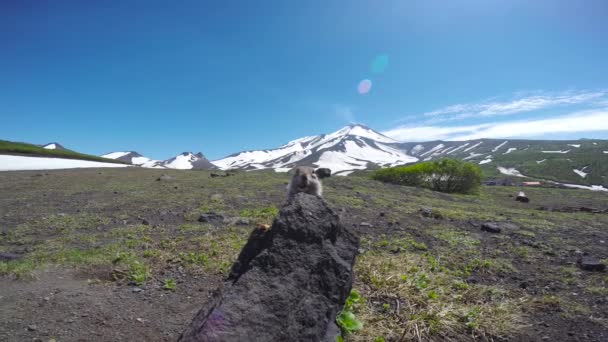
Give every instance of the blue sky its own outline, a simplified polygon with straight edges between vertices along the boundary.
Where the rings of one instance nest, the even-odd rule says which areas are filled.
[[[201,151],[212,160],[245,149],[271,148],[301,136],[332,132],[351,122],[360,122],[404,141],[488,137],[576,138],[583,137],[608,138],[608,1],[519,1],[483,0],[439,1],[268,1],[0,1],[0,139],[45,143],[53,140],[83,152],[97,154],[131,149],[153,158],[164,159],[184,151]]]

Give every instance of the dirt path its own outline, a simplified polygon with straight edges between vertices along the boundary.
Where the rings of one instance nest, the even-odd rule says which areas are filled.
[[[56,266],[52,266],[35,272],[36,279],[28,281],[4,281],[0,291],[0,335],[2,341],[100,341],[174,341],[207,298],[208,288],[213,287],[207,280],[200,280],[204,287],[188,286],[181,286],[174,292],[148,286],[141,288],[129,286],[117,286],[113,284],[93,284],[72,270]]]

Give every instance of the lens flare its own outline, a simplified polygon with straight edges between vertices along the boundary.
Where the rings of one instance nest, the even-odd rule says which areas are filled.
[[[365,80],[360,81],[357,87],[357,90],[359,94],[364,95],[362,94],[367,94],[371,89],[372,85],[372,81],[368,79],[363,79]]]
[[[371,72],[377,74],[382,73],[385,71],[389,64],[389,59],[388,55],[383,54],[381,55],[377,55],[373,60],[371,64]]]

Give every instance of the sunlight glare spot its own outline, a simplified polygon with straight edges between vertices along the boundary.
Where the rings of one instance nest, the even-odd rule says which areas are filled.
[[[388,55],[382,54],[381,55],[377,55],[373,60],[371,64],[371,72],[374,73],[383,73],[386,69],[387,68],[389,63],[389,59]]]
[[[366,94],[371,90],[372,84],[371,80],[367,79],[363,79],[365,80],[360,81],[357,88],[358,93],[362,95],[365,94]]]

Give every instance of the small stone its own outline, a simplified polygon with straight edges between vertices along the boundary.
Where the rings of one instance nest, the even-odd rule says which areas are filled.
[[[142,222],[143,225],[149,225],[150,223],[147,219],[143,219]]]
[[[366,222],[362,222],[361,221],[360,226],[363,227],[373,228],[373,225],[370,223]]]
[[[497,224],[489,222],[488,222],[481,224],[481,230],[493,233],[500,233],[501,231],[501,229]]]
[[[0,252],[0,261],[12,261],[20,259],[23,256],[16,254],[10,253]]]
[[[142,292],[143,290],[142,288],[136,287],[132,289],[132,292],[137,293]]]
[[[419,211],[422,216],[424,217],[438,219],[443,219],[443,216],[439,213],[430,208],[421,208]]]
[[[198,220],[199,222],[208,223],[212,223],[223,222],[225,218],[221,215],[216,213],[210,212],[200,215],[200,216]]]
[[[171,176],[164,174],[160,176],[157,180],[158,181],[171,181],[175,179]]]
[[[545,340],[550,340],[550,337],[548,336],[544,336],[540,339]]]
[[[36,331],[38,329],[36,325],[28,325],[27,328],[28,331]]]
[[[44,299],[43,297],[44,301],[50,301],[50,297],[44,297]]]

